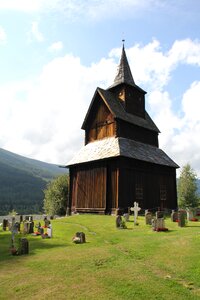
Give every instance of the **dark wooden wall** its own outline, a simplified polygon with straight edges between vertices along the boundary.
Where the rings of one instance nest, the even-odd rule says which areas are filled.
[[[177,209],[177,201],[176,178],[176,172],[174,168],[164,166],[126,159],[125,158],[120,160],[119,173],[119,190],[118,203],[119,207],[129,207],[133,205],[134,201],[139,202],[140,207],[144,209],[152,209],[163,208]]]
[[[166,167],[125,158],[119,158],[80,165],[79,165],[70,169],[71,187],[71,197],[70,202],[72,206],[72,210],[76,210],[82,212],[88,212],[111,213],[117,208],[127,208],[133,206],[134,201],[138,202],[140,207],[144,209],[156,209],[160,208],[177,209],[176,178],[176,172],[174,168]]]
[[[138,141],[144,143],[152,145],[158,147],[158,133],[135,125],[121,120],[117,120],[117,133],[116,133],[118,137],[122,137]]]
[[[143,92],[139,90],[135,87],[121,84],[121,85],[115,87],[110,90],[116,95],[116,96],[119,100],[124,106],[125,110],[129,113],[144,118],[145,116],[145,94],[144,90]]]
[[[140,117],[144,118],[145,116],[145,104],[144,93],[143,93],[132,87],[126,86],[125,95],[125,108],[128,113],[134,114]]]

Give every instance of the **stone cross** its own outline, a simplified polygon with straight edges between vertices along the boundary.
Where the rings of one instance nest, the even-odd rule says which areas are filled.
[[[134,225],[138,224],[137,223],[137,219],[138,213],[141,209],[138,205],[138,203],[136,202],[134,202],[134,207],[131,207],[131,211],[134,211]]]

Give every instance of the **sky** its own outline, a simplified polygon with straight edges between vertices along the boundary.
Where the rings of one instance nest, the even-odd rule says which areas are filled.
[[[65,165],[84,144],[84,132],[81,127],[91,101],[97,87],[108,88],[113,82],[121,54],[122,44],[122,39],[125,39],[125,49],[135,83],[147,92],[146,97],[146,109],[161,132],[159,136],[159,145],[180,167],[179,172],[184,165],[189,163],[200,178],[200,0],[194,0],[49,0],[0,0],[0,148],[28,157],[51,163]]]

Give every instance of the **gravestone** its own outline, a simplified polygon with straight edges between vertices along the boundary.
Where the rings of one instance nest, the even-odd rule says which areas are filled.
[[[152,224],[152,220],[153,216],[151,212],[147,211],[145,211],[145,221],[146,225],[151,225]]]
[[[155,231],[164,231],[169,230],[165,227],[165,223],[164,218],[158,218],[156,219],[152,219],[152,229]]]
[[[160,211],[156,211],[156,219],[160,218],[164,218],[164,212],[159,210]]]
[[[29,233],[32,233],[30,234],[34,233],[34,222],[32,221],[31,220],[30,225]]]
[[[30,234],[34,233],[34,222],[33,221],[31,222],[28,221],[24,222],[24,234]]]
[[[173,210],[172,209],[171,218],[172,223],[173,222],[177,222],[178,218],[178,212],[177,212]]]
[[[77,232],[75,236],[72,238],[74,239],[72,239],[74,243],[81,244],[86,242],[85,233],[81,232]]]
[[[19,241],[19,245],[18,254],[21,255],[28,254],[29,252],[29,244],[27,239],[25,238],[20,238]]]
[[[137,222],[138,213],[141,209],[138,205],[138,203],[136,202],[134,202],[134,207],[131,207],[131,211],[135,212],[134,213],[134,225],[138,225]]]
[[[122,220],[122,216],[121,215],[117,215],[116,220],[116,227],[119,228],[121,227]]]
[[[6,231],[8,226],[8,220],[7,219],[3,219],[3,231]]]
[[[52,238],[52,227],[48,227],[50,228],[47,228],[47,234],[49,238]]]
[[[24,233],[24,234],[28,234],[29,233],[30,223],[29,222],[25,222],[23,223],[24,227],[24,231],[23,229]]]
[[[126,222],[130,221],[129,220],[129,216],[130,217],[129,213],[126,213],[123,215]]]
[[[187,209],[186,213],[187,211],[187,220],[190,221],[195,217],[196,213],[196,211],[194,209],[191,208]]]

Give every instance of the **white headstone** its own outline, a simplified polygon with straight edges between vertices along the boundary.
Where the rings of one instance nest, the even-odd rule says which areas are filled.
[[[52,228],[50,227],[48,228],[47,229],[47,233],[48,237],[52,238]]]
[[[141,209],[138,205],[138,203],[136,202],[134,202],[134,207],[131,207],[131,211],[134,211],[134,225],[138,224],[137,223],[137,219],[138,213]]]

